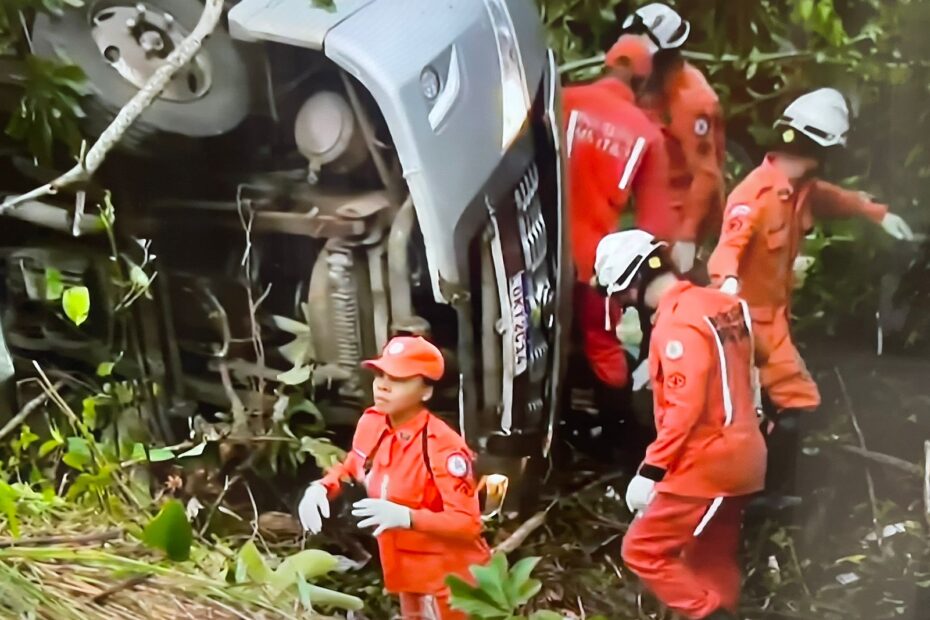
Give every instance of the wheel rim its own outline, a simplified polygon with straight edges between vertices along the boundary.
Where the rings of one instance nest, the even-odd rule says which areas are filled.
[[[91,19],[91,35],[104,60],[126,80],[140,90],[173,50],[178,47],[189,33],[170,12],[141,3],[110,6],[96,10]],[[178,71],[160,95],[162,99],[178,102],[188,102],[201,98],[209,91],[212,84],[212,66],[205,54],[198,54],[189,64]]]

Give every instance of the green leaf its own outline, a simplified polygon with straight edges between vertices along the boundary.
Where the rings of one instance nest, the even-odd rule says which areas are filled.
[[[484,566],[471,566],[470,571],[476,580],[478,588],[484,592],[503,610],[512,610],[513,602],[509,600],[505,587],[505,583],[509,574],[506,555],[502,553],[496,553],[492,558],[489,564]]]
[[[329,607],[353,611],[358,611],[364,608],[364,602],[358,597],[310,584],[307,584],[306,589],[310,599],[315,607]]]
[[[337,558],[330,553],[320,550],[304,550],[285,559],[275,571],[271,579],[272,590],[277,594],[296,582],[299,578],[313,580],[334,570],[338,564]]]
[[[67,451],[61,460],[68,466],[80,471],[84,470],[86,465],[91,462],[91,454],[89,444],[84,438],[78,437],[67,437]]]
[[[52,438],[42,443],[40,447],[38,452],[38,456],[40,459],[45,458],[49,454],[64,444],[62,441],[58,439]]]
[[[309,380],[311,372],[311,368],[307,365],[302,367],[296,367],[277,376],[278,380],[286,385],[291,385],[293,386],[302,384]]]
[[[45,295],[46,300],[53,301],[61,298],[64,290],[61,271],[52,267],[47,267],[45,271],[46,292]]]
[[[62,297],[62,306],[66,315],[75,325],[79,326],[87,320],[90,309],[90,297],[88,288],[81,286],[70,288],[65,291]]]
[[[522,604],[528,601],[519,601],[522,592],[522,588],[530,581],[530,575],[540,560],[542,558],[536,557],[528,557],[517,562],[511,569],[507,585],[507,595],[512,604]]]
[[[302,574],[297,574],[296,582],[298,593],[298,599],[305,610],[312,611],[312,605],[311,592],[307,581]]]
[[[564,617],[562,615],[552,611],[545,610],[541,611],[537,611],[529,616],[529,620],[564,620]]]
[[[534,579],[530,579],[519,587],[515,602],[517,606],[521,606],[527,603],[539,593],[542,587],[542,583],[538,580]]]
[[[166,448],[150,448],[148,451],[148,456],[146,456],[146,450],[144,445],[140,443],[134,443],[130,459],[137,461],[143,461],[147,460],[153,463],[172,460],[176,457],[173,452]]]
[[[241,548],[237,556],[235,579],[237,583],[244,583],[248,581],[260,585],[264,585],[269,583],[273,577],[273,573],[258,550],[254,542],[250,540]]]
[[[96,370],[97,376],[103,378],[111,376],[116,363],[114,362],[104,362],[99,364]]]
[[[173,561],[185,561],[189,559],[193,536],[191,525],[187,517],[184,507],[179,501],[172,499],[163,506],[159,513],[145,528],[142,536],[144,543],[150,547],[160,549]]]
[[[489,598],[487,594],[479,588],[474,587],[456,576],[452,575],[446,578],[446,584],[450,587],[451,597],[450,603],[452,607],[469,615],[478,618],[491,620],[508,618],[512,614],[510,609],[503,610]]]
[[[0,481],[0,510],[6,518],[7,522],[7,526],[10,530],[14,538],[19,538],[20,532],[18,513],[18,501],[21,495],[5,481]]]
[[[88,428],[92,430],[96,428],[97,415],[96,410],[96,400],[92,397],[87,397],[82,400],[82,421]]]

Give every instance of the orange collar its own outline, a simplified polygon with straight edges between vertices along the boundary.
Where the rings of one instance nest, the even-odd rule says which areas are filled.
[[[760,190],[774,189],[780,198],[785,199],[789,199],[794,195],[798,188],[794,186],[791,182],[775,164],[773,160],[775,156],[773,153],[767,153],[760,169],[763,185]]]
[[[657,322],[659,315],[668,310],[670,313],[676,307],[682,294],[696,286],[687,280],[679,280],[665,295],[660,301],[655,313],[653,323]]]
[[[631,103],[635,102],[635,95],[629,86],[620,80],[609,77],[604,77],[594,83],[599,87],[611,91],[611,93]]]
[[[429,410],[425,408],[421,409],[419,413],[396,428],[392,426],[390,417],[386,414],[371,406],[365,413],[374,413],[383,417],[384,428],[390,433],[399,435],[403,439],[408,439],[414,437],[427,426],[431,414]]]

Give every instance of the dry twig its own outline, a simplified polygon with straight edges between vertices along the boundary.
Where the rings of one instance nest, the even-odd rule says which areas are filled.
[[[847,390],[845,382],[838,368],[834,366],[834,371],[837,377],[847,410],[850,416],[852,423],[860,444],[861,449],[867,451],[867,447],[864,435],[853,407],[852,402]],[[874,482],[871,472],[866,465],[866,478],[869,496],[872,512],[872,521],[878,543],[881,546],[883,542],[882,529],[879,523],[879,514],[877,498]]]
[[[526,521],[506,539],[494,548],[493,551],[508,554],[519,548],[526,539],[537,529],[545,523],[548,510],[543,510],[538,512]]]
[[[49,393],[43,392],[28,402],[0,431],[0,440],[2,440],[17,428],[36,410],[49,399]],[[63,387],[64,381],[59,381],[54,384],[52,389],[57,392]]]
[[[39,537],[12,539],[0,540],[0,548],[36,546],[71,545],[82,545],[105,542],[116,539],[122,536],[124,532],[121,528],[92,534],[72,536],[59,536]]]

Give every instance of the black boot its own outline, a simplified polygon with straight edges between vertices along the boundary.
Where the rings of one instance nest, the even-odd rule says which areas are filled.
[[[765,490],[763,494],[754,499],[748,508],[749,514],[761,513],[768,514],[777,513],[799,506],[803,500],[798,494],[798,463],[802,456],[801,448],[804,437],[813,426],[820,414],[810,410],[794,409],[784,409],[774,417],[774,426],[766,436],[768,455]]]

